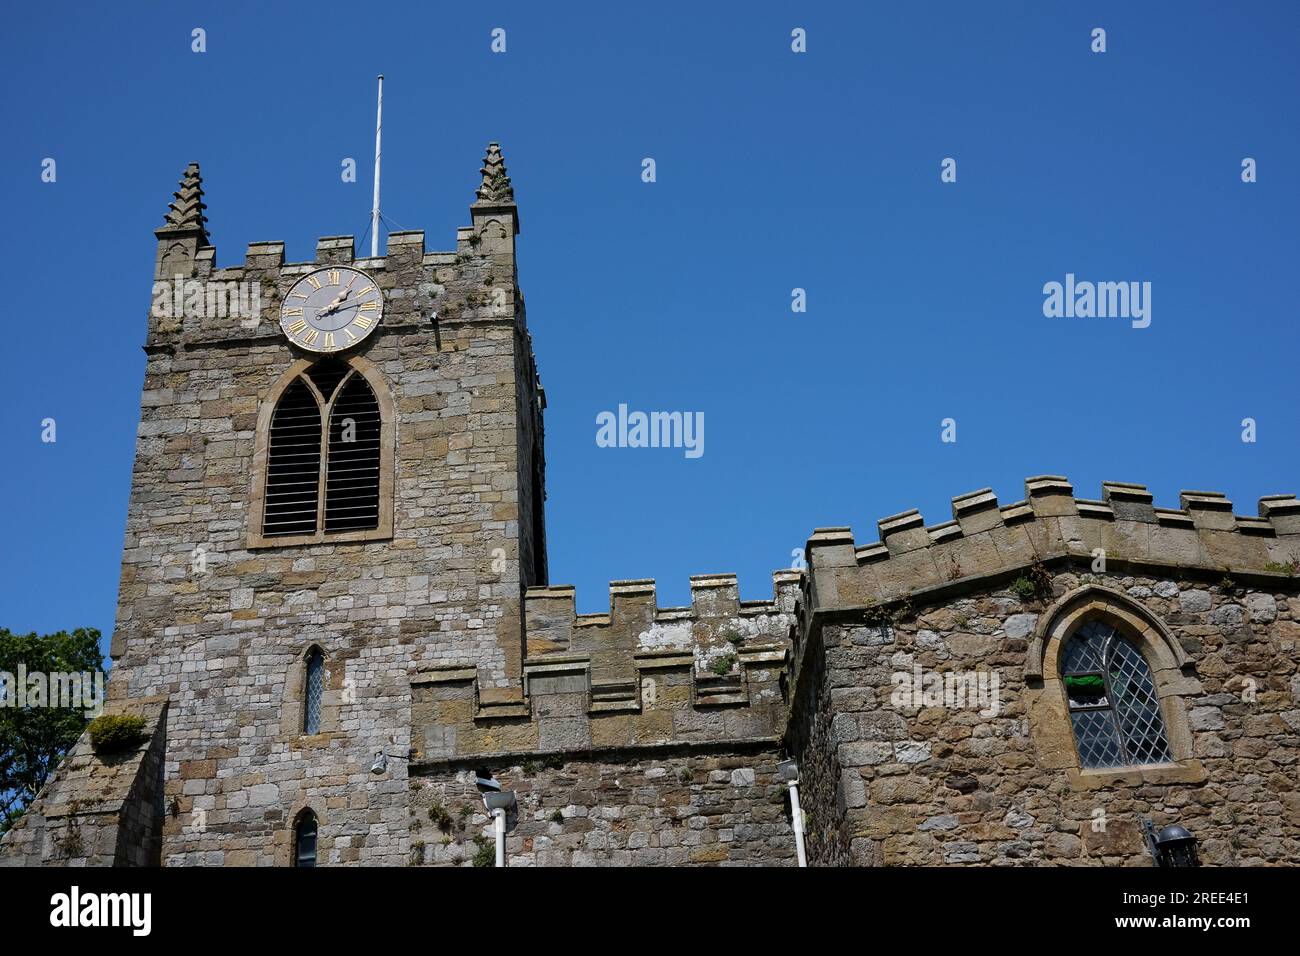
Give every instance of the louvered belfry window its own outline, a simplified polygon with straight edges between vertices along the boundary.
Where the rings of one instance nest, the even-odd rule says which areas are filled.
[[[1074,732],[1082,767],[1105,768],[1165,763],[1173,761],[1152,673],[1140,651],[1111,625],[1096,620],[1087,622],[1071,635],[1065,644],[1061,668]]]
[[[375,397],[365,379],[354,373],[339,389],[330,411],[325,499],[325,527],[327,531],[377,528],[379,515],[380,413]]]
[[[316,398],[304,380],[298,378],[283,393],[272,416],[268,452],[263,535],[270,536],[313,534],[317,528],[321,458],[321,412]]]
[[[262,535],[266,537],[313,535],[323,528],[324,533],[372,530],[378,527],[381,454],[381,417],[378,402],[365,378],[342,362],[328,360],[314,364],[282,393],[270,421]]]

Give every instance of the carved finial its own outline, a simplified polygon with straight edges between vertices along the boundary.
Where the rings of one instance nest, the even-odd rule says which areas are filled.
[[[483,181],[476,193],[476,202],[499,204],[514,203],[513,188],[505,166],[504,159],[498,143],[492,142],[488,144],[482,170]]]
[[[206,207],[202,200],[203,192],[200,172],[198,163],[192,163],[187,166],[165,218],[165,224],[161,232],[197,230],[199,234],[199,245],[204,246],[209,245],[206,229],[207,218],[202,214]]]

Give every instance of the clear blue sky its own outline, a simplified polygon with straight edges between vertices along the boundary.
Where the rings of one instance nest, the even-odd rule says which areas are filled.
[[[1099,497],[1102,479],[1145,482],[1165,507],[1184,489],[1222,490],[1251,515],[1261,494],[1300,491],[1296,331],[1300,3],[1197,3],[617,4],[321,4],[24,4],[5,15],[1,169],[7,368],[1,419],[0,625],[16,630],[112,626],[136,428],[156,228],[185,163],[201,161],[219,266],[241,263],[248,241],[285,240],[289,261],[311,260],[317,236],[364,231],[369,204],[375,73],[386,73],[384,210],[396,223],[425,230],[428,250],[450,249],[467,215],[485,142],[501,141],[521,208],[519,271],[546,394],[551,581],[577,584],[580,611],[606,608],[609,579],[656,577],[662,606],[689,601],[689,574],[737,571],[743,598],[761,598],[815,525],[852,525],[859,542],[876,540],[876,519],[917,506],[930,524],[950,518],[950,497],[990,484],[1004,503],[1020,499],[1026,475],[1067,474],[1080,497]],[[705,412],[705,454],[597,448],[595,416],[618,407]],[[1070,272],[1083,279],[1152,282],[1152,323],[1043,317],[1043,285]],[[340,160],[358,158],[359,183],[340,182]],[[942,158],[958,160],[958,183],[940,183]],[[808,53],[790,52],[791,28],[807,29]],[[791,314],[791,288],[807,289],[807,314]],[[1090,52],[1090,29],[1106,28],[1108,52]],[[507,53],[489,52],[492,28],[507,29]],[[942,418],[957,419],[958,443],[940,442]],[[208,53],[190,52],[193,27],[206,28]],[[1245,156],[1258,160],[1258,183],[1240,182]],[[57,183],[40,182],[42,158],[57,159]],[[57,444],[39,440],[44,417],[57,419]],[[1242,443],[1240,421],[1257,419],[1258,442]],[[658,182],[641,182],[642,158],[656,159]]]

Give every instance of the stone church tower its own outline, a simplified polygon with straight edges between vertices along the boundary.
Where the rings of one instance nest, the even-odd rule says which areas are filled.
[[[491,865],[495,833],[480,790],[498,787],[514,795],[501,844],[510,865],[791,865],[804,854],[810,864],[1150,864],[1154,829],[1177,823],[1194,833],[1206,864],[1300,863],[1300,669],[1300,503],[1292,494],[1261,497],[1257,515],[1239,515],[1221,492],[1183,491],[1177,508],[1159,508],[1144,485],[1106,481],[1100,500],[1080,499],[1061,475],[1027,478],[1023,500],[1002,505],[987,487],[952,499],[951,518],[928,525],[915,509],[879,520],[877,541],[858,542],[844,526],[813,531],[799,568],[774,572],[771,599],[741,602],[734,574],[693,576],[690,606],[659,608],[653,579],[611,582],[607,613],[576,614],[574,588],[547,581],[542,395],[517,278],[518,208],[500,149],[491,143],[455,250],[426,253],[423,232],[392,233],[385,257],[355,259],[353,236],[320,238],[314,262],[285,263],[283,242],[253,242],[241,265],[217,268],[198,165],[188,167],[158,236],[154,292],[145,341],[147,362],[114,635],[109,710],[143,717],[143,739],[127,752],[103,753],[84,735],[0,847],[0,864],[237,865]]]
[[[350,861],[403,863],[408,829],[404,762],[411,745],[407,667],[450,663],[473,668],[482,707],[517,708],[522,701],[523,593],[546,582],[542,397],[514,263],[519,214],[501,151],[494,142],[488,148],[470,218],[450,252],[425,252],[423,232],[393,233],[385,257],[355,260],[352,236],[322,238],[314,262],[286,264],[283,242],[253,242],[242,263],[221,269],[206,230],[204,191],[197,163],[187,168],[158,236],[155,298],[144,346],[148,356],[114,636],[110,698],[167,707],[162,855],[171,863],[285,861],[292,818],[310,807]],[[325,389],[342,376],[361,376],[380,420],[375,451],[377,514],[357,527],[310,521],[307,534],[278,535],[269,527],[268,458],[274,458],[277,405],[304,378]],[[331,358],[287,342],[280,320],[290,288],[305,275],[327,280],[329,267],[350,267],[374,282],[383,296],[382,324],[356,349]],[[323,661],[317,733],[303,736],[304,673],[314,653]],[[395,771],[377,784],[369,770],[376,753],[397,754]],[[211,307],[219,290],[228,305],[261,299],[258,315]],[[333,496],[313,474],[309,500]],[[316,442],[324,409],[312,408]]]

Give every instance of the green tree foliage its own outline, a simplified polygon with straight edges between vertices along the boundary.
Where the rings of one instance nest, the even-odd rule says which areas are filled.
[[[64,754],[76,741],[89,721],[83,709],[36,707],[19,708],[10,701],[0,702],[0,834],[13,825],[44,784]],[[100,631],[84,628],[47,635],[15,634],[0,627],[0,670],[16,679],[21,663],[28,673],[73,673],[96,672],[103,670],[103,659],[99,649]],[[4,691],[14,695],[15,689],[10,683]]]

